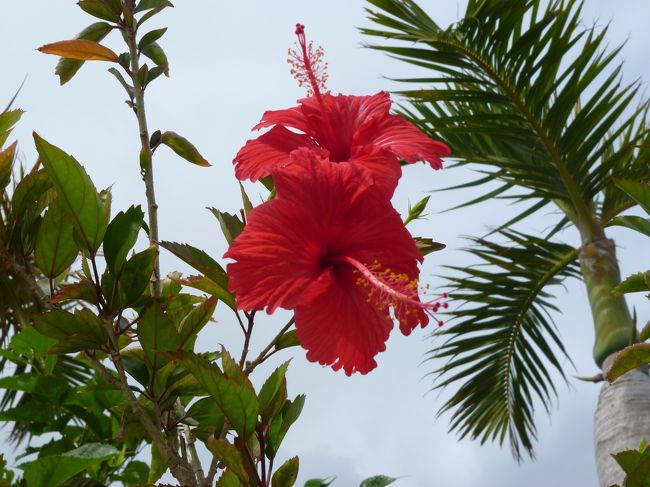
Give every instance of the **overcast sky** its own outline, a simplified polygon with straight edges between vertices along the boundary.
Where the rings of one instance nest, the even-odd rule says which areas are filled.
[[[231,160],[265,110],[292,106],[303,94],[288,73],[287,49],[293,42],[294,23],[306,23],[308,36],[323,46],[330,66],[329,88],[335,93],[366,94],[396,87],[383,77],[407,76],[413,69],[363,47],[357,27],[366,24],[363,0],[297,1],[242,0],[238,1],[176,0],[176,7],[160,17],[156,26],[170,27],[161,43],[170,59],[171,78],[155,82],[146,95],[150,129],[174,130],[190,139],[214,166],[207,169],[189,165],[162,147],[155,159],[162,239],[188,242],[220,257],[226,248],[216,222],[205,206],[233,212],[240,206]],[[289,372],[289,394],[307,393],[307,402],[302,417],[283,443],[282,458],[299,455],[301,463],[300,483],[311,477],[339,476],[334,486],[350,487],[374,473],[403,477],[395,486],[568,487],[596,485],[592,446],[592,418],[599,386],[572,381],[569,387],[559,384],[560,400],[550,419],[540,410],[536,416],[539,427],[538,460],[515,464],[508,449],[462,441],[447,433],[448,417],[434,418],[447,393],[428,393],[432,382],[426,375],[436,365],[421,360],[432,344],[425,329],[406,337],[393,332],[386,352],[378,357],[379,367],[367,376],[348,377],[305,361],[303,351],[297,350]],[[137,160],[138,146],[137,127],[122,90],[101,63],[87,64],[73,81],[61,88],[53,72],[57,59],[34,51],[41,44],[73,37],[91,21],[71,0],[4,1],[0,24],[0,101],[9,99],[26,74],[28,78],[16,104],[28,111],[14,134],[19,138],[22,157],[29,164],[36,158],[31,139],[32,129],[82,162],[99,188],[113,186],[113,212],[144,201]],[[421,276],[434,287],[445,283],[436,277],[442,264],[467,265],[467,256],[456,250],[463,245],[462,235],[480,234],[489,225],[516,211],[499,202],[449,213],[436,213],[473,195],[457,193],[434,193],[428,219],[414,223],[412,233],[432,237],[447,244],[449,249],[428,257]],[[586,25],[611,23],[611,45],[629,38],[623,53],[626,79],[647,78],[650,6],[647,0],[587,0],[583,18]],[[570,375],[592,375],[597,372],[591,356],[593,335],[586,295],[580,283],[571,283],[558,299],[564,314],[556,319],[577,370]],[[402,213],[428,191],[466,181],[470,175],[462,171],[435,172],[420,164],[407,169],[393,202]],[[227,312],[219,308],[214,325],[200,338],[200,349],[215,349],[221,342],[236,351],[242,345],[238,330]],[[650,265],[643,243],[622,231],[614,231],[625,275]],[[439,0],[420,3],[441,25],[457,20],[465,2]],[[284,314],[261,319],[254,347],[263,346],[284,321]],[[168,254],[162,254],[163,272],[188,269]],[[641,319],[648,317],[648,301],[635,300]],[[106,42],[115,49],[122,49],[117,35]],[[526,230],[544,229],[548,222],[542,219]],[[250,195],[264,194],[256,186],[248,185]],[[576,235],[566,234],[567,242],[576,244]]]

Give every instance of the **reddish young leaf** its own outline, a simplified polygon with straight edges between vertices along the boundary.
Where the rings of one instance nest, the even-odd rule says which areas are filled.
[[[56,42],[42,46],[38,50],[46,54],[51,54],[60,56],[65,58],[74,59],[85,61],[97,60],[102,61],[118,62],[118,56],[113,51],[102,45],[93,41],[82,39],[76,39]]]

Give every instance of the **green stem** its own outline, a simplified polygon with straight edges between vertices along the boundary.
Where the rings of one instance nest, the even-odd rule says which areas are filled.
[[[140,67],[136,36],[137,27],[133,24],[127,27],[127,41],[130,57],[130,75],[134,90],[135,98],[134,109],[138,122],[141,146],[141,151],[149,162],[146,167],[142,167],[142,174],[145,185],[145,191],[148,208],[149,237],[150,245],[158,249],[159,245],[158,222],[158,206],[156,202],[152,158],[152,152],[149,143],[149,135],[144,100],[144,88],[141,84],[138,75]],[[160,269],[158,256],[155,262],[151,285],[153,298],[159,298],[161,294]]]
[[[593,316],[595,331],[595,340],[593,354],[596,363],[600,366],[608,356],[624,348],[633,341],[634,325],[624,298],[613,294],[613,289],[621,282],[614,241],[605,237],[604,229],[600,228],[595,237],[591,232],[582,232],[583,245],[580,252],[580,264]]]

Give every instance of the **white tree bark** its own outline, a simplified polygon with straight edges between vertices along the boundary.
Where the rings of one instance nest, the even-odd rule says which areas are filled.
[[[611,384],[605,382],[601,389],[595,414],[594,439],[597,469],[600,487],[609,487],[614,484],[623,485],[625,473],[610,455],[629,449],[638,449],[643,436],[650,440],[650,377],[646,368],[645,370],[638,369],[627,373]],[[603,362],[603,370],[607,371],[611,364],[615,355],[611,355]]]

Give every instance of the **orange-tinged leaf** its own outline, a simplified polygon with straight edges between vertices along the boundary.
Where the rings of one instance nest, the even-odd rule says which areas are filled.
[[[96,60],[105,61],[118,62],[118,56],[113,51],[102,45],[93,41],[81,39],[61,41],[42,46],[38,50],[46,54],[51,54],[60,56],[65,58],[86,61]]]

